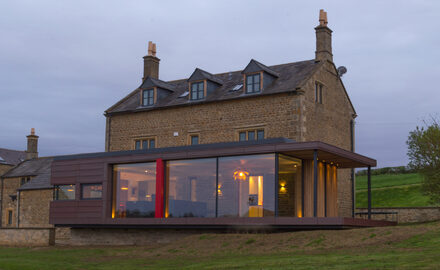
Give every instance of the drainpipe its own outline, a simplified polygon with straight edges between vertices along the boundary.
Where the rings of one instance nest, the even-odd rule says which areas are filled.
[[[0,177],[1,184],[0,199],[0,227],[2,227],[2,217],[3,211],[2,213],[3,205],[3,192],[4,178],[2,177]]]
[[[353,168],[351,170],[351,180],[352,198],[352,216],[354,219],[355,215],[355,199],[356,201],[355,194],[355,172]],[[353,153],[354,151],[354,134],[355,122],[353,118],[350,122],[350,140],[351,146],[350,148]]]
[[[20,212],[20,191],[17,191],[17,207],[16,216],[17,214],[16,220],[17,222],[16,227],[19,228],[20,221],[19,217],[20,213],[19,210]]]

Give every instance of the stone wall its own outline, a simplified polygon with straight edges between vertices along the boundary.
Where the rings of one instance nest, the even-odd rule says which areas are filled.
[[[339,147],[347,150],[351,150],[351,125],[355,112],[352,107],[343,85],[338,76],[334,65],[326,61],[305,85],[305,92],[302,110],[302,117],[304,137],[303,141],[322,141]],[[351,169],[338,169],[338,182],[337,186],[338,192],[338,202],[339,216],[350,217],[352,214],[352,194],[350,173]],[[322,104],[315,103],[315,83],[318,82],[323,85],[322,100]]]
[[[156,137],[156,147],[164,147],[189,145],[189,135],[195,133],[199,134],[199,140],[200,144],[223,142],[238,141],[238,131],[255,128],[264,129],[266,138],[285,137],[300,141],[300,130],[299,120],[300,106],[298,96],[285,94],[258,96],[248,98],[202,104],[191,106],[183,106],[165,109],[111,116],[110,131],[110,151],[127,150],[134,149],[134,140],[138,138]],[[178,136],[174,136],[174,132],[178,132]]]
[[[147,245],[153,243],[168,243],[192,234],[199,234],[207,231],[194,230],[182,229],[184,230],[172,229],[84,229],[72,228],[70,241],[64,242],[69,245],[85,245],[89,246],[94,245]]]
[[[371,212],[397,212],[397,214],[373,214],[371,219],[379,220],[396,221],[399,223],[404,223],[425,222],[429,221],[440,220],[440,207],[397,207],[395,208],[373,208]],[[366,213],[368,209],[364,208],[358,208],[357,211],[356,217],[361,218],[367,218],[367,215],[362,215],[358,214],[359,212]]]
[[[0,246],[44,246],[53,245],[55,242],[55,232],[53,228],[2,228],[0,231]]]
[[[0,164],[0,176],[1,176],[8,171],[13,167],[12,165]]]
[[[2,222],[1,227],[16,227],[17,215],[16,217],[17,207],[17,190],[20,186],[21,177],[17,177],[15,178],[7,178],[3,179],[3,190],[2,192],[3,196],[2,201]],[[10,225],[8,222],[9,211],[12,211],[12,221]]]
[[[49,224],[49,208],[50,202],[53,198],[53,189],[42,189],[40,190],[22,190],[20,193],[20,202],[19,225],[21,227],[52,227],[53,225]]]

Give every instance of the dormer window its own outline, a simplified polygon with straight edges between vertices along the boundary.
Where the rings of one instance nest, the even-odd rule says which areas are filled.
[[[152,89],[143,90],[143,101],[142,105],[145,106],[150,106],[154,105],[154,88]]]
[[[246,67],[241,73],[243,74],[244,89],[246,94],[259,93],[263,91],[268,87],[270,87],[273,82],[279,77],[279,74],[270,68],[262,64],[257,61],[252,59]]]
[[[191,83],[191,92],[190,99],[193,100],[198,100],[203,99],[205,95],[204,96],[205,86],[205,82],[203,81],[199,82],[195,82]]]
[[[260,73],[255,74],[247,75],[246,76],[246,93],[253,93],[260,92],[261,88],[261,77]]]

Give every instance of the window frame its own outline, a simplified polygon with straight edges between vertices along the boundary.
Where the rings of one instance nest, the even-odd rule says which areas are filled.
[[[259,72],[255,73],[245,74],[244,78],[245,92],[247,94],[249,94],[258,93],[262,91],[262,83],[263,79],[262,72]],[[259,86],[257,90],[255,90],[255,87],[257,83],[254,80],[254,79],[257,75],[259,79],[258,83],[259,85]],[[252,83],[250,84],[248,83],[248,79],[251,78],[252,78]],[[252,90],[249,90],[249,85],[252,85]]]
[[[103,194],[103,184],[101,183],[80,183],[80,200],[102,200]],[[84,198],[84,196],[83,187],[88,186],[96,186],[99,185],[101,186],[101,197],[97,198]]]
[[[156,102],[156,89],[154,86],[153,88],[145,89],[142,90],[142,106],[153,106]],[[147,97],[145,97],[145,93],[149,93],[147,95]],[[147,99],[147,105],[145,102]],[[151,104],[150,102],[151,100]]]
[[[77,197],[76,186],[76,184],[60,184],[58,185],[54,185],[54,192],[53,196],[54,201],[75,201]],[[73,186],[74,198],[72,199],[59,199],[58,189],[57,188],[61,186]]]
[[[265,135],[265,129],[263,128],[250,128],[252,129],[240,130],[238,132],[238,141],[242,142],[243,141],[254,141],[263,140],[266,138]],[[252,140],[249,139],[249,133],[253,133],[253,137],[254,136]],[[259,139],[258,136],[258,135],[262,133],[259,132],[263,132],[263,138]],[[241,141],[241,137],[244,133],[245,135],[245,139]]]
[[[318,104],[323,104],[323,94],[324,84],[323,84],[320,82],[316,81],[315,84],[315,103]]]
[[[189,82],[189,89],[190,95],[189,93],[189,98],[191,101],[195,101],[204,99],[206,95],[206,80],[203,80],[199,81]],[[194,86],[197,85],[197,89],[194,91],[193,91],[193,86]],[[194,98],[193,93],[193,92],[195,92],[197,96],[198,97]],[[202,97],[200,97],[200,94],[202,94]],[[200,89],[200,85],[202,86]]]
[[[138,138],[134,139],[134,150],[144,150],[157,148],[157,140],[155,136],[153,137]],[[147,148],[144,148],[144,145],[146,142]],[[152,146],[152,141],[154,147],[150,147]]]
[[[198,134],[189,134],[189,145],[199,145],[200,143],[200,135]],[[193,138],[197,138],[197,143],[195,144],[193,144]]]

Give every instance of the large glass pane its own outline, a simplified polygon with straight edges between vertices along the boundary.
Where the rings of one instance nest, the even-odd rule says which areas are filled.
[[[168,197],[167,206],[167,217],[215,217],[216,189],[216,158],[202,159],[184,160],[172,161],[167,162],[166,184]]]
[[[156,162],[144,163],[128,164],[114,165],[113,172],[113,208],[112,217],[115,218],[154,217],[155,211],[156,176]]]
[[[264,130],[258,130],[257,133],[257,139],[259,140],[263,140],[264,138]]]
[[[255,131],[248,131],[248,140],[251,141],[251,140],[255,140]]]
[[[274,216],[275,208],[275,154],[268,154],[266,155],[253,155],[247,156],[225,157],[219,158],[218,210],[218,217],[257,217]]]
[[[246,132],[240,132],[239,135],[239,141],[246,141]]]
[[[301,160],[286,156],[282,155],[279,155],[279,167],[278,175],[279,179],[278,186],[278,216],[302,217],[302,204],[301,189],[302,180]]]

